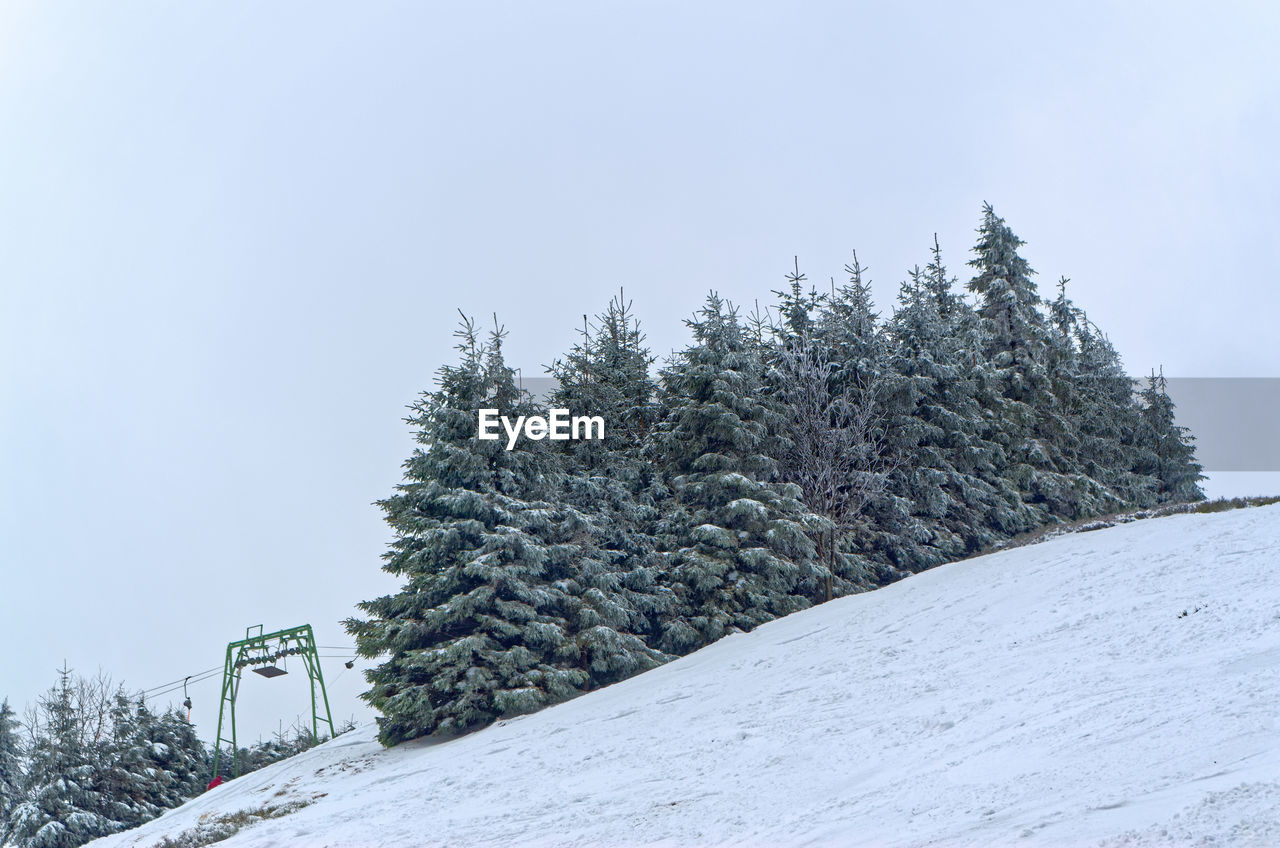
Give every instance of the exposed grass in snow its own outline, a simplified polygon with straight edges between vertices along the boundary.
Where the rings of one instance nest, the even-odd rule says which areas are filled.
[[[1203,514],[1221,512],[1235,509],[1269,505],[1280,503],[1280,496],[1272,497],[1253,497],[1221,498],[1203,501],[1193,504],[1193,512]]]
[[[166,836],[154,843],[153,848],[201,848],[230,838],[244,828],[262,821],[286,816],[308,806],[313,800],[296,800],[278,804],[266,804],[254,810],[243,809],[232,813],[218,814],[207,813],[201,817],[198,824],[172,837]]]
[[[1181,514],[1208,514],[1269,505],[1280,503],[1280,496],[1272,497],[1251,497],[1221,498],[1188,503],[1173,504],[1141,510],[1122,512],[1045,526],[1019,535],[1005,542],[993,546],[992,550],[974,556],[980,556],[996,551],[1038,543],[1072,533],[1093,531],[1135,521]]]

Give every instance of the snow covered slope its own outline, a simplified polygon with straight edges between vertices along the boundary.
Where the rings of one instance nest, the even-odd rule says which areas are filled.
[[[739,635],[627,682],[451,742],[422,741],[383,751],[367,726],[310,752],[213,790],[163,818],[95,845],[151,845],[226,814],[293,802],[311,802],[295,812],[247,826],[220,846],[708,845],[1034,846],[1280,845],[1280,505],[1211,515],[1174,516],[1068,536],[939,568],[870,594],[846,598]]]

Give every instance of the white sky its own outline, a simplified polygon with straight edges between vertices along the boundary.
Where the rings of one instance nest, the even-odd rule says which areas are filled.
[[[961,279],[984,199],[1019,232],[1044,287],[1066,273],[1073,296],[1112,337],[1134,373],[1160,365],[1172,376],[1280,376],[1275,330],[1280,128],[1280,13],[1273,6],[1137,4],[914,4],[860,11],[849,4],[669,3],[619,4],[1,3],[0,8],[0,694],[21,705],[49,686],[62,662],[146,687],[220,664],[223,647],[259,621],[270,629],[312,622],[322,645],[350,643],[338,624],[358,601],[395,588],[378,567],[389,536],[372,501],[390,494],[411,447],[403,410],[450,355],[457,309],[499,317],[510,331],[509,359],[530,373],[566,349],[580,320],[625,285],[658,353],[684,345],[684,319],[710,288],[747,305],[781,285],[795,253],[813,281],[839,274],[853,247],[870,270],[886,312],[909,265],[925,262],[934,231]],[[303,709],[302,687],[274,700],[264,693],[299,683],[296,676],[244,689],[242,736],[267,732]],[[353,671],[336,683],[335,714],[352,715],[361,680]],[[216,690],[206,683],[193,717],[207,735],[216,719]],[[1224,478],[1214,494],[1260,487]]]

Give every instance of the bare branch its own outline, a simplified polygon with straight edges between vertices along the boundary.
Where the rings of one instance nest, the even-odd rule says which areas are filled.
[[[885,491],[889,472],[882,415],[877,395],[881,388],[874,378],[862,378],[854,385],[832,391],[832,365],[820,354],[811,338],[804,336],[778,347],[776,362],[781,399],[788,406],[788,418],[784,426],[786,444],[781,461],[784,479],[798,484],[809,507],[832,521],[839,532],[851,528],[868,505]]]

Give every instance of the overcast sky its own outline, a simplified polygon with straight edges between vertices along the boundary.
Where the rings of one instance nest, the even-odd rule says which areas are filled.
[[[1013,226],[1046,291],[1064,273],[1073,297],[1110,335],[1134,374],[1160,365],[1172,376],[1280,376],[1276,229],[1280,216],[1280,12],[1275,4],[1005,4],[513,3],[43,3],[0,1],[0,693],[21,706],[49,686],[62,662],[145,688],[221,664],[224,645],[258,622],[271,629],[312,622],[323,645],[350,644],[339,624],[356,602],[396,588],[378,567],[390,536],[373,501],[390,494],[412,446],[404,409],[450,356],[457,308],[507,325],[509,361],[532,374],[572,344],[574,329],[623,285],[659,354],[685,344],[683,323],[710,288],[746,305],[780,287],[795,255],[815,282],[840,273],[853,248],[870,268],[879,307],[887,312],[908,266],[925,263],[934,232],[962,280],[984,199]],[[242,690],[242,739],[291,723],[307,699],[295,675]],[[338,716],[356,715],[360,677],[327,660]],[[217,718],[216,680],[195,691],[193,719],[208,737]]]

